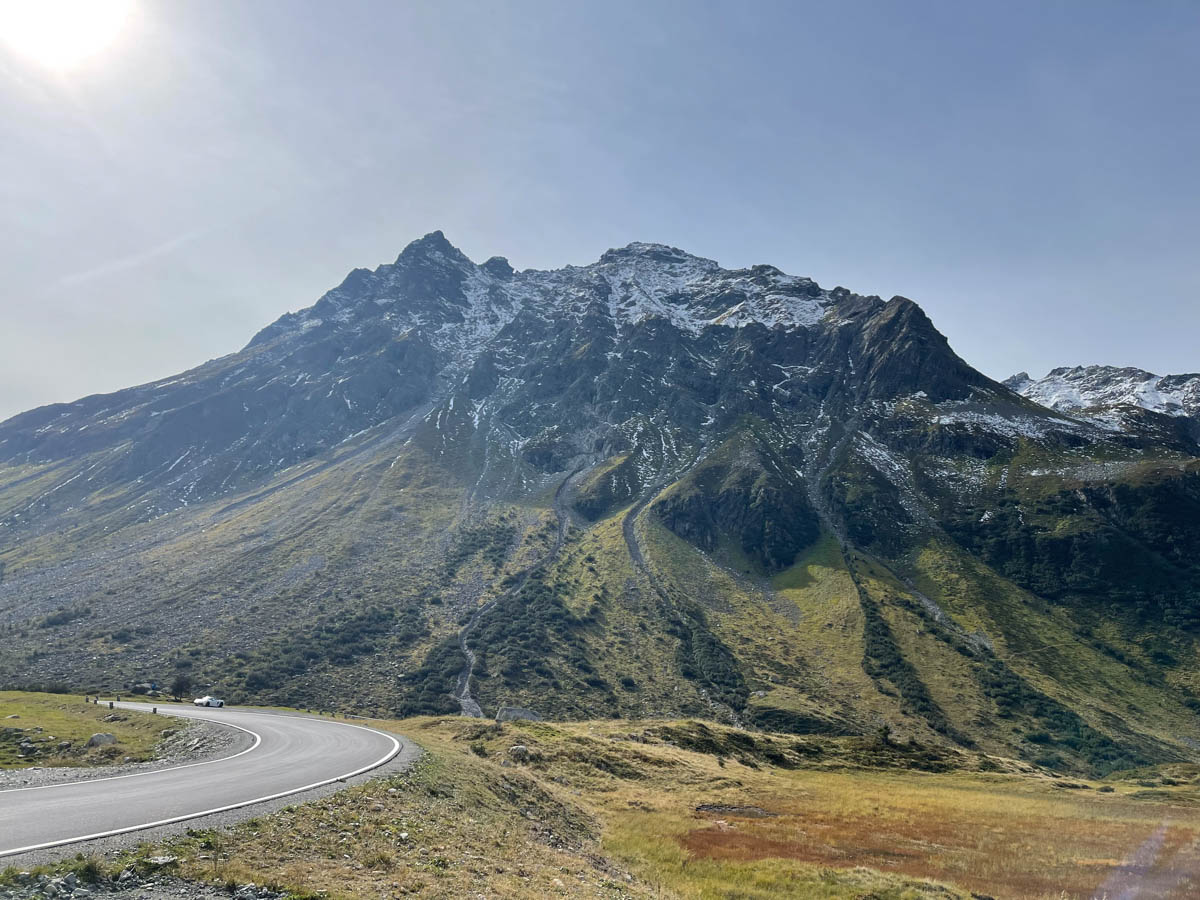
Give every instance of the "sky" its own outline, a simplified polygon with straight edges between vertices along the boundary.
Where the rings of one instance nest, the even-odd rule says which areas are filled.
[[[352,268],[390,262],[409,241],[437,228],[476,261],[503,254],[519,269],[593,262],[606,249],[638,240],[667,243],[733,267],[764,263],[867,294],[903,295],[920,302],[962,357],[994,378],[1074,364],[1136,365],[1159,373],[1200,371],[1200,5],[1192,0],[967,3],[918,0],[543,2],[212,0],[196,3],[119,0],[129,6],[110,44],[71,64],[34,52],[0,15],[0,414],[150,381],[236,350],[281,313],[309,306]],[[63,20],[45,38],[55,51],[66,34],[87,39],[97,28]]]

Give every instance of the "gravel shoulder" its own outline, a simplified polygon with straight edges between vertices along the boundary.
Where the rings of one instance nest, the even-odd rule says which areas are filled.
[[[286,895],[251,884],[241,885],[228,889],[186,880],[173,875],[166,871],[139,875],[127,868],[119,877],[93,882],[86,882],[70,876],[64,877],[31,876],[7,888],[0,887],[0,900],[41,900],[47,898],[83,900],[99,896],[117,896],[134,900],[231,900],[281,900]]]
[[[164,740],[158,747],[158,757],[153,761],[95,766],[34,767],[19,769],[0,770],[0,791],[17,788],[36,787],[54,784],[84,781],[139,773],[208,761],[229,756],[249,748],[253,742],[252,736],[244,731],[218,723],[196,720],[173,719],[166,723],[177,726],[179,722],[186,721],[186,726]]]

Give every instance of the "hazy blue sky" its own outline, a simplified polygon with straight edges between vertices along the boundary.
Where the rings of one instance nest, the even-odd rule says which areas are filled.
[[[735,266],[764,262],[865,293],[904,294],[921,303],[963,356],[994,377],[1085,361],[1137,365],[1159,371],[1200,371],[1200,2],[786,2],[408,2],[141,2],[111,50],[64,74],[0,48],[0,414],[164,376],[237,348],[281,312],[309,305],[353,267],[391,261],[408,241],[438,227],[475,260],[501,253],[519,268],[582,264],[633,240],[661,241]]]

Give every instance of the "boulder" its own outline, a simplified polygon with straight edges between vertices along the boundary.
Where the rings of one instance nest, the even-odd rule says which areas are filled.
[[[110,733],[95,733],[88,740],[86,746],[90,748],[109,745],[117,743],[117,737]]]
[[[543,721],[543,717],[533,710],[512,706],[501,706],[496,715],[496,721],[501,722],[521,720],[534,721]]]

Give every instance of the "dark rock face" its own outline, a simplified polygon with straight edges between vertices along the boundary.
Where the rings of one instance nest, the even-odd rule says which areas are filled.
[[[913,301],[897,296],[869,317],[864,323],[858,345],[863,370],[861,399],[906,396],[922,390],[933,402],[964,399],[973,388],[985,388],[993,384],[957,357],[926,315]]]
[[[1167,622],[1190,631],[1200,627],[1200,471],[1158,471],[1134,482],[1099,481],[1043,496],[1028,522],[1019,502],[1010,494],[990,502],[986,508],[970,508],[947,526],[956,537],[996,569],[1039,596],[1122,612],[1146,622]],[[1071,528],[1045,526],[1070,521]]]
[[[820,533],[820,522],[799,476],[784,477],[780,466],[765,464],[756,456],[732,464],[707,459],[654,505],[654,510],[669,529],[684,539],[709,552],[716,550],[721,534],[729,534],[747,556],[758,561],[767,571],[776,572],[789,567],[799,553],[814,542]]]

